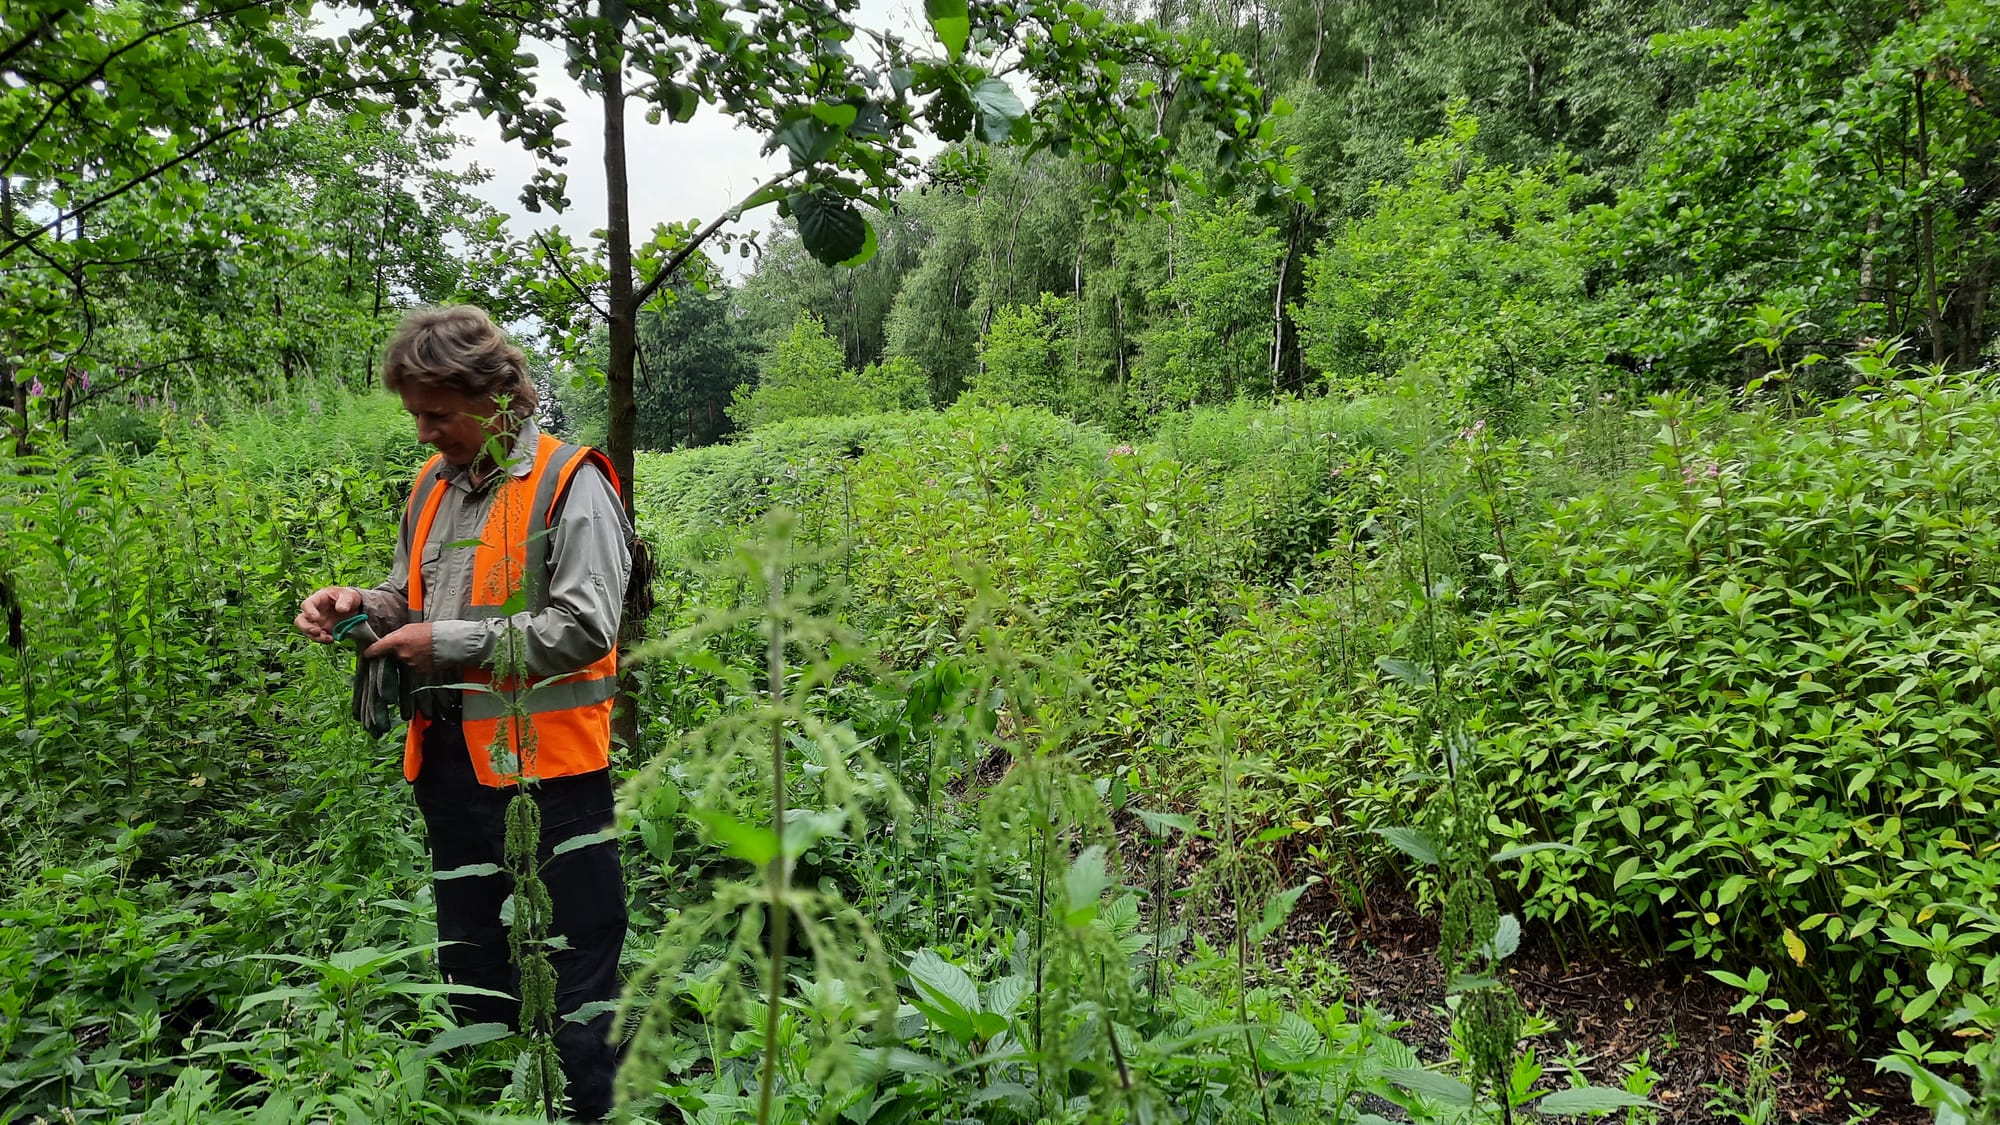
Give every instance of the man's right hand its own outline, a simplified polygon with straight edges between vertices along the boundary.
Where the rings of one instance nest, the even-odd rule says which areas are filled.
[[[339,622],[361,611],[362,605],[361,592],[353,587],[340,586],[323,588],[305,598],[299,614],[295,619],[295,627],[307,637],[321,643],[331,643],[336,640],[331,631]]]

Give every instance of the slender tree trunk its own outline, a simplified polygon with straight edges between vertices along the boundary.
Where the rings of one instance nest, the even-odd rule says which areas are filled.
[[[1985,323],[1993,281],[1993,263],[1991,259],[1969,266],[1954,292],[1951,304],[1954,312],[1956,342],[1955,357],[1958,365],[1967,368],[1975,366],[1986,341]]]
[[[17,456],[26,456],[27,426],[24,391],[17,387],[12,366],[4,357],[0,355],[0,399],[14,416],[9,419],[9,429],[14,435]],[[10,178],[0,174],[0,238],[11,239],[15,234],[15,207]]]
[[[607,373],[607,453],[621,479],[621,496],[630,514],[632,505],[632,477],[636,414],[634,379],[637,351],[631,240],[632,236],[625,130],[625,94],[622,84],[622,36],[628,17],[624,0],[600,0],[600,17],[608,26],[599,48],[600,97],[604,113],[604,161],[607,183],[608,324],[609,350]]]
[[[632,232],[626,146],[622,40],[629,16],[625,0],[600,0],[600,16],[607,27],[598,43],[599,94],[604,114],[604,165],[606,174],[608,283],[607,298],[609,353],[606,373],[607,411],[606,452],[619,479],[621,500],[629,517],[633,514],[633,479],[637,413],[634,384],[637,351],[636,314],[631,242]],[[613,738],[636,750],[639,744],[635,683],[628,671],[621,676],[620,695],[613,716]],[[642,612],[627,612],[621,631],[627,644],[643,638],[646,623]],[[634,583],[651,583],[651,567],[642,550],[637,550],[630,579]],[[627,599],[628,609],[650,606],[651,596]]]
[[[1305,72],[1306,81],[1314,86],[1318,85],[1318,71],[1326,34],[1325,9],[1325,0],[1318,0],[1314,6],[1315,31],[1313,50]]]
[[[1297,230],[1301,220],[1301,207],[1294,205],[1288,212],[1284,249],[1280,261],[1273,302],[1273,340],[1270,359],[1270,375],[1273,392],[1282,386],[1282,363],[1286,346],[1286,326],[1285,305],[1289,275],[1297,243]]]
[[[372,261],[374,280],[374,315],[379,320],[386,302],[386,265],[388,236],[394,219],[391,200],[395,191],[400,189],[400,181],[385,178],[382,213],[378,225],[378,233]]]
[[[1990,154],[1965,168],[1964,182],[1986,186],[1963,194],[1957,205],[1961,228],[1968,232],[1961,244],[1976,248],[1964,254],[1959,278],[1948,301],[1954,323],[1957,363],[1964,368],[1976,367],[1988,340],[1987,321],[1999,255],[1991,249],[2000,235],[2000,217],[1992,218],[1982,231],[1980,219],[1996,212],[1996,197],[2000,197],[2000,156]]]
[[[29,438],[30,428],[26,385],[16,380],[14,368],[4,358],[0,358],[0,394],[4,394],[7,406],[10,410],[9,426],[14,438],[14,455],[18,458],[30,457],[34,451]]]
[[[1087,212],[1083,227],[1079,235],[1073,268],[1072,289],[1073,312],[1071,330],[1073,334],[1071,362],[1063,384],[1074,393],[1083,369],[1083,349],[1085,306],[1083,265],[1090,227],[1090,222]]]
[[[1106,272],[1112,284],[1110,310],[1111,348],[1115,366],[1115,377],[1120,406],[1122,410],[1127,381],[1127,368],[1123,330],[1123,318],[1122,301],[1123,285],[1118,270],[1118,241],[1115,237],[1109,240],[1109,267]]]
[[[293,345],[286,343],[280,345],[279,356],[282,374],[287,391],[293,389],[297,376],[297,352]],[[284,316],[284,304],[281,290],[273,294],[273,323],[282,325]]]
[[[1881,230],[1882,213],[1878,210],[1871,214],[1867,227],[1867,240],[1861,255],[1857,293],[1858,303],[1865,304],[1875,300],[1876,242]]]
[[[1922,233],[1921,248],[1925,290],[1933,363],[1943,364],[1946,359],[1946,348],[1936,269],[1936,243],[1934,206],[1929,197],[1930,172],[1925,87],[1928,74],[1919,70],[1915,76],[1915,106],[1917,117],[1917,152],[1920,174],[1926,185],[1926,196],[1921,208]]]

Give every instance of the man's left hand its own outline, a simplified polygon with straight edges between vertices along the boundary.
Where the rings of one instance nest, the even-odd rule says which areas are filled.
[[[427,673],[435,671],[432,622],[418,622],[405,625],[384,637],[362,654],[366,657],[373,658],[386,656],[394,658],[414,671]]]

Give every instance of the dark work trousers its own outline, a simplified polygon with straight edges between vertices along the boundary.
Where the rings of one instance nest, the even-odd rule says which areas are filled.
[[[618,964],[627,928],[626,897],[616,842],[604,840],[552,858],[553,849],[567,839],[604,829],[613,822],[613,795],[608,770],[542,781],[531,789],[542,816],[540,864],[552,903],[551,934],[566,937],[569,947],[549,953],[557,978],[556,1042],[567,1081],[567,1095],[574,1119],[594,1122],[609,1113],[618,1052],[609,1040],[613,1014],[607,1011],[581,1024],[560,1019],[586,1003],[619,998]],[[462,727],[453,721],[432,722],[425,730],[422,765],[413,790],[426,824],[434,872],[489,862],[504,867],[504,810],[517,790],[486,787],[474,775]],[[518,972],[510,961],[506,927],[499,921],[502,902],[512,893],[513,879],[504,873],[434,882],[439,939],[448,943],[437,953],[445,980],[518,996]],[[454,996],[450,1000],[458,1021],[518,1024],[518,1000]]]

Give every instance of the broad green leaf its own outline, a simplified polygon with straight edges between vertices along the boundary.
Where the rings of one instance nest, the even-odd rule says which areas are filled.
[[[794,193],[788,197],[788,206],[797,225],[802,244],[814,258],[828,265],[837,265],[854,259],[865,250],[871,235],[869,225],[851,200],[832,189],[816,188]]]
[[[649,818],[640,821],[638,825],[642,841],[650,854],[662,864],[669,863],[673,858],[675,834],[671,826]]]
[[[1277,892],[1266,899],[1259,921],[1251,928],[1252,941],[1262,941],[1277,932],[1294,908],[1305,887],[1303,885]]]
[[[868,223],[864,220],[865,241],[861,249],[853,256],[839,263],[843,267],[855,268],[865,264],[875,256],[879,248],[878,237],[874,224]]]
[[[784,844],[786,854],[795,857],[802,855],[821,841],[831,837],[841,837],[848,816],[844,809],[835,808],[828,810],[796,810],[787,818]]]
[[[1020,976],[1010,975],[994,982],[987,988],[983,1007],[988,1012],[1010,1018],[1029,991],[1028,982]]]
[[[1375,832],[1405,854],[1423,864],[1435,866],[1440,862],[1440,855],[1435,841],[1426,833],[1420,830],[1403,827],[1376,828]]]
[[[564,855],[596,844],[614,841],[620,836],[614,825],[598,831],[569,838],[552,849],[551,858]]]
[[[1641,857],[1634,855],[1620,863],[1613,876],[1613,884],[1614,888],[1622,887],[1636,876],[1641,862]]]
[[[1032,1103],[1033,1093],[1025,1085],[1014,1081],[1002,1080],[993,1082],[974,1091],[965,1101],[966,1108],[970,1108],[994,1101],[1010,1102],[1018,1106],[1025,1106]]]
[[[501,1039],[513,1033],[507,1024],[499,1022],[482,1022],[452,1028],[438,1035],[422,1051],[423,1057],[433,1057],[458,1048],[479,1045]]]
[[[1514,914],[1509,913],[1500,915],[1493,937],[1481,951],[1490,961],[1497,962],[1504,960],[1518,950],[1522,934],[1521,924]]]
[[[690,121],[701,104],[700,95],[694,89],[661,79],[659,88],[653,97],[673,123],[682,124]]]
[[[1262,1046],[1276,1064],[1298,1063],[1314,1058],[1325,1048],[1325,1038],[1312,1023],[1296,1012],[1286,1011],[1281,1015],[1277,1029],[1262,1040]]]
[[[381,986],[381,991],[386,994],[410,997],[455,996],[476,996],[512,1000],[517,998],[501,991],[457,983],[433,981],[401,981]]]
[[[1005,80],[989,77],[979,82],[971,91],[973,106],[977,112],[979,138],[991,144],[1004,144],[1017,139],[1028,127],[1027,109]]]
[[[922,1012],[933,1026],[962,1045],[969,1045],[981,1036],[974,1017],[978,1010],[977,990],[964,970],[944,959],[928,948],[913,955],[908,971],[916,992],[911,1005]]]
[[[970,22],[967,0],[925,0],[925,15],[933,31],[954,59],[962,55],[970,37]]]
[[[696,810],[693,816],[707,828],[711,835],[724,849],[726,853],[760,867],[771,862],[779,853],[779,843],[773,832],[767,827],[749,824],[717,810]]]
[[[239,1006],[239,1011],[246,1012],[255,1007],[272,1002],[308,999],[317,995],[317,989],[297,986],[289,986],[264,991],[245,998]]]
[[[1405,658],[1383,656],[1377,658],[1376,663],[1379,670],[1406,688],[1415,689],[1428,688],[1433,680],[1429,669]]]
[[[738,204],[737,211],[747,212],[788,198],[791,193],[791,189],[781,184],[772,184],[760,188]]]
[[[463,878],[484,877],[499,874],[503,871],[497,863],[479,863],[466,865],[433,874],[433,880],[444,881]]]
[[[1434,1071],[1411,1067],[1386,1068],[1381,1075],[1393,1084],[1434,1102],[1453,1107],[1470,1107],[1475,1103],[1472,1089],[1462,1081]]]
[[[585,1003],[562,1017],[563,1022],[574,1023],[587,1023],[603,1014],[617,1010],[620,1002],[613,1000],[601,1000]]]
[[[1934,991],[1922,994],[1905,1006],[1899,1015],[1900,1020],[1905,1024],[1917,1022],[1934,1007],[1941,995]]]
[[[806,169],[822,163],[840,143],[841,131],[824,124],[809,114],[799,114],[780,126],[766,147],[766,151],[772,151],[779,147],[785,148],[789,154],[793,169]]]
[[[1605,1114],[1628,1108],[1653,1107],[1654,1103],[1640,1096],[1621,1089],[1598,1086],[1585,1086],[1553,1092],[1533,1103],[1533,1108],[1538,1112],[1564,1116]]]
[[[1064,886],[1067,906],[1065,923],[1070,926],[1079,926],[1087,923],[1095,916],[1101,896],[1113,881],[1108,872],[1106,849],[1101,845],[1093,845],[1080,854],[1071,864],[1065,876]]]
[[[1135,810],[1138,817],[1151,831],[1155,837],[1165,837],[1173,830],[1192,834],[1196,832],[1195,823],[1188,817],[1181,814],[1158,812],[1147,810]]]
[[[811,107],[812,115],[826,125],[843,130],[854,123],[858,115],[858,106],[842,103],[819,103]]]
[[[1555,851],[1579,855],[1585,854],[1582,850],[1568,843],[1549,841],[1542,841],[1502,849],[1491,856],[1489,861],[1498,864],[1542,852]]]
[[[890,1048],[887,1057],[887,1065],[890,1069],[904,1073],[934,1076],[942,1076],[950,1071],[944,1064],[936,1060],[901,1047]]]
[[[976,987],[964,969],[940,956],[933,950],[926,948],[917,951],[912,957],[907,969],[910,978],[920,989],[933,998],[949,1002],[962,1012],[969,1014],[982,1010]]]

